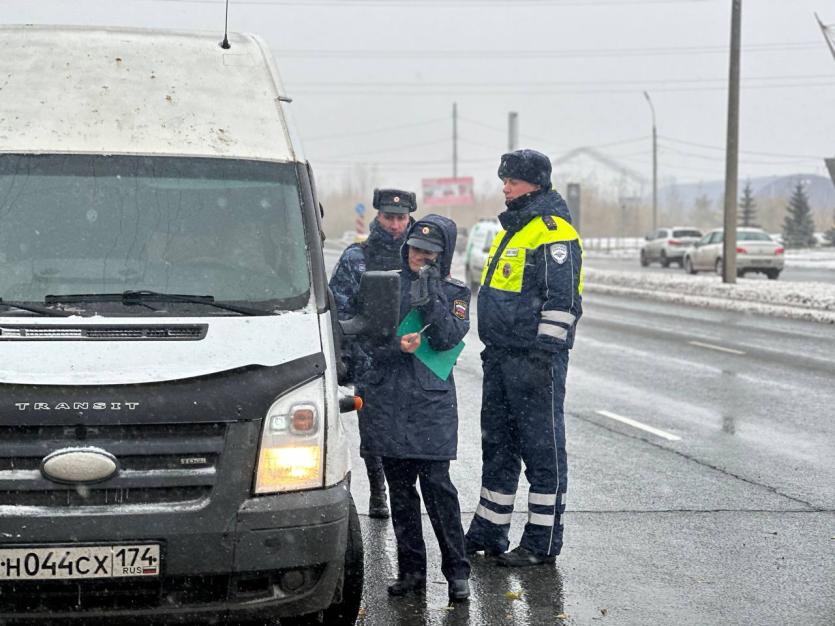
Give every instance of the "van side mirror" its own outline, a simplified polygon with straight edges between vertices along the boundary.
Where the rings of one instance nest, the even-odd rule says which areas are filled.
[[[360,336],[375,342],[381,342],[395,335],[399,321],[400,309],[400,277],[398,272],[388,271],[368,271],[362,274],[357,301],[359,312],[355,317],[340,322],[343,334],[347,336]]]

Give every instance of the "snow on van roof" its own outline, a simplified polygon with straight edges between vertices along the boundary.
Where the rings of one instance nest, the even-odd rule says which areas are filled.
[[[0,152],[49,153],[90,153],[207,156],[285,161],[296,160],[278,97],[284,93],[267,47],[253,35],[232,34],[228,37],[232,48],[225,50],[218,45],[222,34],[190,33],[140,29],[25,26],[0,26],[0,43],[5,52],[0,58]]]

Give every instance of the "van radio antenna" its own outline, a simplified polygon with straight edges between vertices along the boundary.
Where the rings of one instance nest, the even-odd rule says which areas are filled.
[[[225,19],[224,32],[224,36],[223,40],[220,44],[221,49],[230,49],[231,47],[228,40],[228,18],[229,4],[229,0],[226,0]]]

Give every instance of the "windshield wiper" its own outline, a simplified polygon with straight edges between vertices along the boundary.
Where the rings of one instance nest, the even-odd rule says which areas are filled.
[[[46,295],[44,300],[45,304],[84,302],[120,302],[126,305],[139,305],[148,302],[164,302],[198,304],[234,312],[244,315],[271,315],[271,312],[260,309],[216,302],[213,296],[207,295],[174,294],[142,290],[129,290],[119,293]]]
[[[71,316],[72,313],[52,309],[35,305],[11,301],[5,301],[0,297],[0,307],[14,308],[35,313],[46,316],[63,317]]]

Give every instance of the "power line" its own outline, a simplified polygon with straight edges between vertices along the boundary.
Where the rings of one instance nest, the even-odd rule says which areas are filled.
[[[815,17],[818,23],[826,43],[834,59],[835,59],[835,26],[831,25],[825,25],[817,14],[815,12]]]
[[[568,89],[536,90],[528,89],[522,90],[479,89],[459,90],[426,89],[399,90],[373,90],[351,91],[347,89],[303,89],[293,90],[296,95],[321,96],[339,95],[344,96],[382,96],[401,97],[454,96],[458,97],[473,96],[504,96],[535,95],[539,96],[588,95],[636,93],[640,84],[646,84],[636,82],[634,87],[595,89]],[[804,87],[835,87],[835,78],[826,81],[761,84],[751,84],[743,85],[743,89],[748,90],[793,88]],[[654,88],[653,93],[672,93],[722,91],[727,90],[727,85],[705,86],[662,87]]]
[[[500,86],[508,89],[538,87],[565,86],[609,85],[688,84],[717,83],[726,82],[726,78],[676,78],[646,79],[613,79],[605,81],[595,80],[572,81],[564,80],[550,82],[544,81],[502,82]],[[288,86],[309,87],[366,88],[391,87],[419,88],[428,87],[456,87],[465,89],[489,86],[496,86],[496,81],[465,82],[402,82],[386,81],[359,83],[354,81],[350,82],[315,81],[301,81],[293,83],[288,83]],[[835,80],[832,74],[815,74],[813,75],[786,75],[756,76],[746,77],[745,81],[750,82],[786,80],[792,81],[819,80]]]
[[[236,0],[235,4],[242,6],[321,6],[345,8],[362,7],[409,8],[421,6],[430,6],[434,8],[463,8],[508,7],[508,0],[335,0]],[[668,5],[709,3],[715,0],[513,0],[513,7],[525,6],[541,8],[549,6],[553,7],[576,6],[584,7],[607,6]],[[193,4],[222,5],[226,0],[132,0],[136,2],[171,4]]]
[[[336,156],[332,156],[329,158],[336,160],[348,157],[357,156],[363,156],[369,154],[377,154],[398,151],[404,151],[416,148],[444,144],[444,145],[448,144],[448,139],[440,139],[442,140],[437,140],[411,144],[405,145],[402,144],[394,147],[377,149],[369,151],[359,152],[354,152],[347,154]]]
[[[781,158],[793,158],[809,160],[817,160],[825,158],[819,155],[807,155],[776,153],[744,150],[740,150],[741,153],[749,154],[757,156],[771,156]],[[679,139],[663,135],[659,135],[660,138],[674,143],[678,143],[707,149],[718,150],[724,152],[726,147],[705,144]]]
[[[727,54],[727,46],[685,46],[679,47],[598,48],[543,50],[463,49],[433,50],[401,50],[357,49],[326,50],[316,49],[274,49],[274,53],[281,58],[373,58],[377,60],[412,58],[424,60],[428,58],[448,59],[453,58],[471,58],[475,59],[494,58],[498,59],[580,57],[589,58],[610,57]],[[819,42],[775,42],[773,43],[752,44],[744,47],[745,53],[780,52],[814,50],[819,48]]]
[[[685,157],[716,162],[721,157],[718,155],[707,155],[684,151],[661,143],[660,148],[664,152],[677,154]],[[740,162],[757,165],[783,165],[801,163],[806,163],[820,160],[817,158],[801,158],[785,161],[763,160],[749,159],[740,159]]]
[[[435,118],[435,119],[400,125],[361,131],[354,131],[339,133],[335,133],[307,138],[305,138],[305,143],[355,136],[360,136],[383,133],[392,132],[404,129],[426,126],[441,122],[447,122],[446,118]]]

